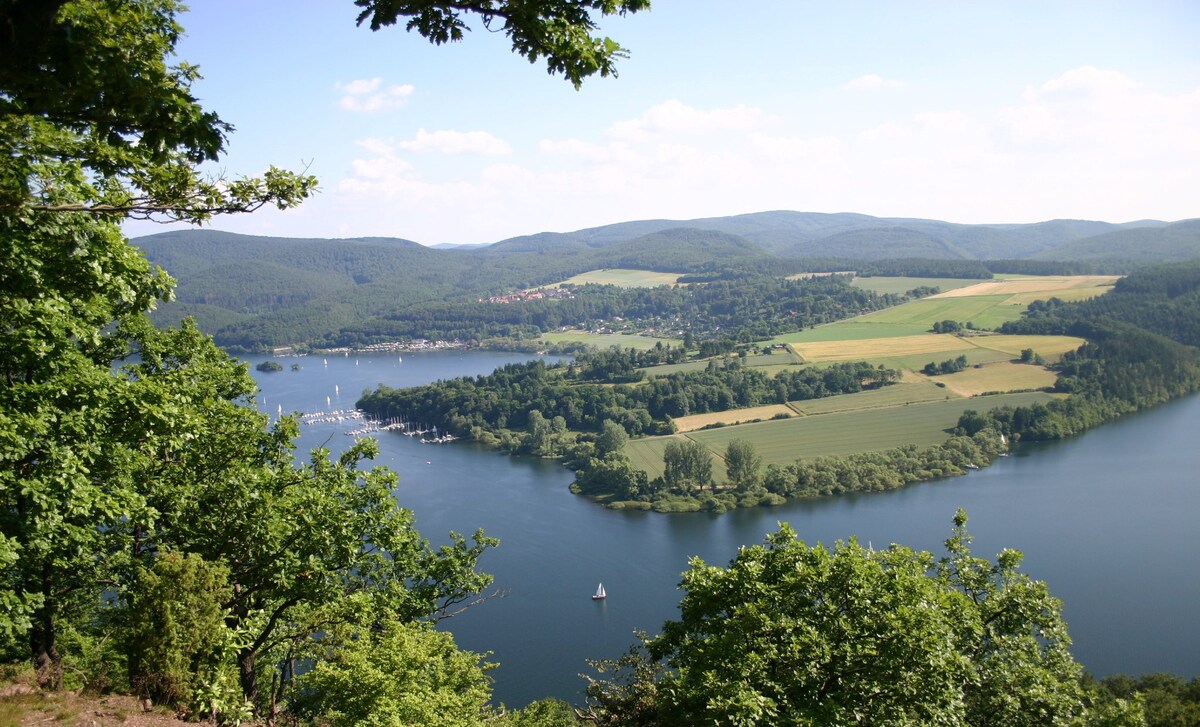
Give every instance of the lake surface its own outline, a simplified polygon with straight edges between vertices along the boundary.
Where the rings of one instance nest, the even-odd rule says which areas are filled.
[[[1066,442],[1026,447],[990,467],[964,476],[884,493],[856,495],[713,515],[703,513],[668,515],[608,511],[567,492],[573,474],[559,464],[538,459],[507,457],[470,443],[424,444],[395,432],[379,432],[380,461],[399,473],[398,502],[415,512],[420,532],[433,543],[444,542],[450,529],[469,534],[479,527],[502,541],[481,563],[503,595],[446,622],[460,647],[493,654],[496,700],[515,707],[549,695],[580,702],[586,658],[617,657],[633,642],[635,629],[655,633],[664,621],[677,616],[679,576],[692,556],[725,566],[741,545],[757,543],[781,521],[789,522],[808,543],[830,543],[855,535],[879,548],[895,542],[940,554],[957,508],[967,509],[976,553],[990,558],[1007,546],[1025,552],[1025,572],[1049,582],[1052,593],[1064,601],[1076,658],[1095,675],[1170,671],[1192,678],[1200,673],[1200,529],[1200,395],[1116,421]],[[285,358],[282,373],[253,373],[260,383],[259,408],[268,413],[352,408],[361,392],[381,382],[398,388],[456,376],[488,373],[502,364],[530,359],[524,354],[452,351],[431,353]],[[353,441],[342,433],[355,425],[344,422],[302,426],[300,452],[319,445],[339,451]],[[602,580],[610,597],[597,603],[589,597]]]

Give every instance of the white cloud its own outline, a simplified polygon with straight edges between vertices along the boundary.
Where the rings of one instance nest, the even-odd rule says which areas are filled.
[[[382,79],[378,77],[367,79],[358,79],[345,84],[336,84],[334,88],[342,94],[338,104],[343,109],[355,112],[371,112],[402,106],[414,92],[416,88],[411,84],[383,86]]]
[[[421,152],[431,151],[446,154],[478,154],[490,156],[506,155],[512,152],[508,143],[484,131],[463,132],[450,130],[439,130],[430,132],[421,127],[413,139],[396,143],[397,147],[408,151]]]
[[[903,81],[894,79],[886,79],[876,74],[867,74],[851,80],[843,84],[842,88],[848,90],[897,90],[905,88],[907,84]]]
[[[1200,216],[1194,193],[1200,182],[1200,89],[1176,93],[1150,88],[1114,71],[1083,67],[1031,83],[1025,91],[983,106],[957,108],[953,102],[894,110],[859,121],[853,103],[841,108],[828,100],[825,117],[797,110],[785,118],[769,109],[745,105],[704,108],[673,100],[649,106],[643,113],[612,122],[601,134],[541,139],[535,147],[517,151],[487,132],[421,131],[408,140],[364,139],[356,143],[363,152],[329,198],[355,234],[393,234],[426,242],[486,242],[544,230],[569,230],[637,218],[692,218],[773,209],[862,212],[875,215],[931,217],[964,222],[1016,222],[1065,217],[1118,221],[1151,217],[1174,219]],[[423,150],[459,154],[456,158],[417,154]]]

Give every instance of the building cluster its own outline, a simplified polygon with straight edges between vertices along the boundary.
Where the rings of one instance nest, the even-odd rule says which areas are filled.
[[[486,299],[487,303],[498,304],[516,303],[549,299],[574,299],[574,290],[564,286],[559,287],[514,291],[497,296],[492,296]],[[478,302],[485,302],[481,297]]]

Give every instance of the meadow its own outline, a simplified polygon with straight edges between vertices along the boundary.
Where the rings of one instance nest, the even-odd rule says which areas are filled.
[[[665,285],[674,285],[682,273],[667,273],[644,270],[624,269],[600,269],[585,272],[550,286],[544,287],[556,287],[566,285],[600,284],[613,285],[621,287],[655,287]]]

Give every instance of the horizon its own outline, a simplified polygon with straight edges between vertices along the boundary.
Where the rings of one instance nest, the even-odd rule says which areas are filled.
[[[163,229],[130,237],[131,241],[166,233],[185,231],[203,232],[207,231],[255,237],[287,239],[309,239],[329,241],[379,239],[404,241],[435,249],[441,247],[490,246],[516,239],[532,237],[545,234],[566,235],[621,225],[648,222],[679,222],[683,228],[690,222],[778,213],[811,215],[854,215],[880,220],[938,222],[954,225],[987,227],[1037,225],[1058,222],[1091,222],[1111,225],[1117,227],[1144,223],[1148,225],[1167,226],[1200,219],[1200,217],[1192,217],[1173,220],[1164,220],[1147,218],[1117,222],[1106,220],[1059,217],[1023,223],[1005,222],[963,223],[940,219],[905,216],[880,217],[859,212],[836,212],[832,213],[776,209],[719,216],[682,219],[658,217],[622,221],[562,231],[543,230],[518,234],[488,242],[464,243],[429,243],[409,238],[390,235],[366,234],[325,237],[305,234],[273,234],[221,229],[209,226],[152,223]]]
[[[192,89],[203,105],[237,127],[223,160],[208,169],[234,176],[259,174],[270,164],[318,175],[322,192],[292,211],[264,210],[219,222],[224,232],[299,237],[401,237],[426,244],[474,244],[544,231],[562,232],[650,218],[683,219],[728,216],[766,209],[854,210],[877,217],[907,216],[966,224],[1025,224],[1050,219],[1181,220],[1200,216],[1194,193],[1200,181],[1200,52],[1194,40],[1200,27],[1200,4],[1181,2],[1078,4],[896,4],[870,0],[847,7],[758,0],[752,13],[710,0],[658,0],[651,11],[604,19],[601,30],[631,51],[618,65],[619,78],[589,78],[580,89],[513,54],[505,37],[478,28],[459,43],[436,47],[398,27],[374,32],[355,26],[352,4],[268,1],[252,4],[204,3],[181,15],[179,59],[198,64],[204,77]],[[126,225],[130,235],[148,234],[154,223]]]

